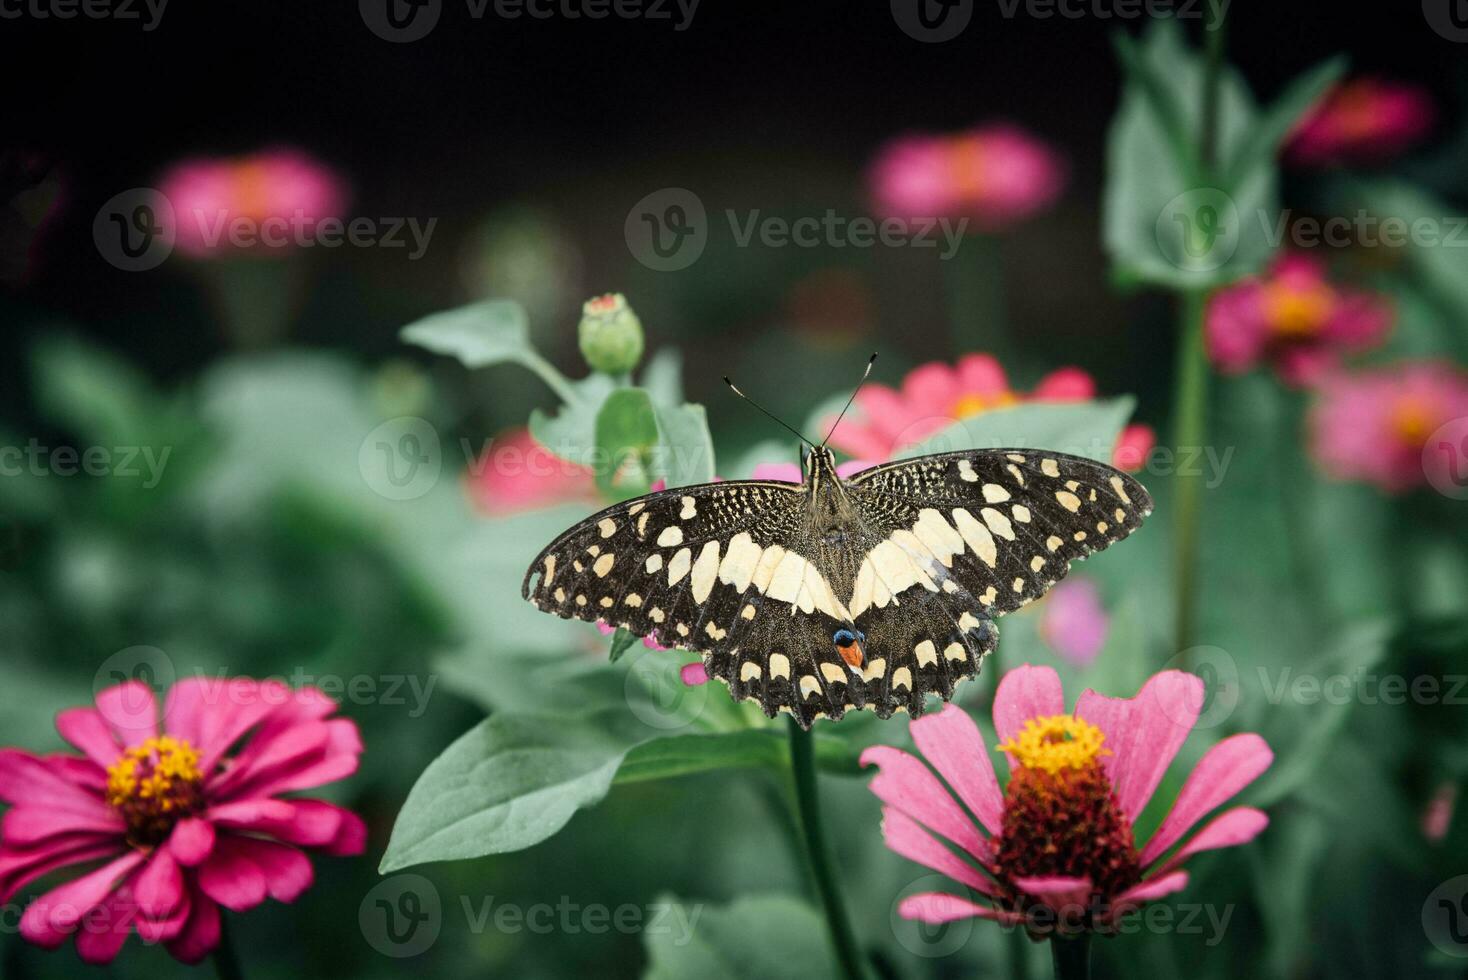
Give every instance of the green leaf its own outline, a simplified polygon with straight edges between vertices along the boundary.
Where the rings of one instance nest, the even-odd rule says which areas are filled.
[[[788,765],[789,751],[787,736],[783,726],[727,732],[702,732],[671,736],[642,743],[628,753],[615,779],[617,785],[688,775],[728,768],[757,768],[782,769]],[[832,735],[818,735],[815,740],[816,764],[824,771],[845,776],[860,773],[859,757],[861,748],[848,740]]]
[[[379,869],[383,873],[426,862],[469,858],[524,849],[553,835],[580,809],[603,799],[632,740],[614,725],[557,716],[498,714],[475,726],[427,767],[403,804]]]
[[[596,418],[605,400],[616,388],[616,382],[609,376],[595,372],[584,379],[568,383],[569,398],[555,413],[550,414],[537,409],[532,411],[529,420],[529,429],[535,440],[561,458],[587,465],[593,460],[596,444]]]
[[[616,663],[632,644],[638,639],[636,635],[623,628],[618,628],[612,636],[609,653],[609,662]]]
[[[680,903],[666,896],[659,900],[672,906],[671,914],[665,917],[668,927],[644,931],[644,945],[650,961],[643,980],[684,980],[693,976],[705,980],[833,980],[836,976],[822,918],[812,906],[788,896],[758,896],[742,898],[722,907]]]
[[[1245,183],[1253,171],[1273,167],[1279,149],[1299,121],[1344,74],[1349,61],[1343,56],[1336,56],[1313,67],[1289,83],[1285,91],[1259,116],[1247,137],[1240,142],[1233,157],[1229,158],[1224,170],[1226,186],[1235,186]]]
[[[903,458],[948,451],[1008,448],[1046,449],[1078,455],[1109,463],[1116,441],[1132,412],[1134,400],[1128,396],[1101,401],[1058,403],[1031,403],[990,411],[955,423],[898,455]]]
[[[400,339],[433,352],[454,357],[467,367],[478,368],[500,363],[521,361],[531,349],[527,314],[517,302],[506,300],[486,300],[455,309],[433,314],[400,329]]]
[[[657,406],[656,414],[661,440],[657,472],[666,482],[668,488],[688,486],[712,482],[715,475],[714,449],[704,407],[695,403],[669,407]]]
[[[660,441],[660,432],[655,411],[650,397],[645,390],[634,388],[623,388],[612,392],[601,406],[596,419],[596,484],[606,496],[626,497],[630,488],[634,494],[644,492],[651,481],[648,468],[651,454]]]
[[[659,408],[679,406],[684,400],[682,377],[682,356],[675,348],[662,348],[655,352],[648,360],[640,376],[638,386],[648,391],[654,402]]]
[[[1177,23],[1159,20],[1139,46],[1120,41],[1117,46],[1129,79],[1108,136],[1103,242],[1111,258],[1114,278],[1123,283],[1150,283],[1176,289],[1200,289],[1230,282],[1259,269],[1273,252],[1269,231],[1278,208],[1275,166],[1245,168],[1231,181],[1205,175],[1195,155],[1202,124],[1203,58],[1187,47]],[[1237,71],[1223,67],[1218,83],[1217,154],[1220,160],[1245,160],[1263,122],[1253,97]]]

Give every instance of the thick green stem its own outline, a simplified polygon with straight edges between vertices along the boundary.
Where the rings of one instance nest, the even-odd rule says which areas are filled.
[[[240,961],[230,936],[228,924],[221,913],[219,941],[212,955],[213,964],[220,980],[243,980],[244,976]]]
[[[1029,960],[1030,948],[1033,944],[1024,928],[1020,926],[1014,926],[1006,929],[1011,980],[1030,980]]]
[[[1181,341],[1178,349],[1173,402],[1176,431],[1174,436],[1175,458],[1190,458],[1203,448],[1206,435],[1209,376],[1204,341],[1204,323],[1207,295],[1205,291],[1195,290],[1184,294]],[[1175,642],[1177,652],[1182,653],[1194,645],[1196,628],[1197,557],[1201,518],[1201,494],[1205,477],[1201,467],[1178,468],[1175,474],[1174,528]]]
[[[1090,957],[1091,935],[1088,931],[1073,938],[1068,938],[1055,935],[1050,940],[1055,980],[1090,980]]]
[[[866,972],[834,874],[834,868],[821,821],[812,735],[790,718],[789,731],[793,780],[797,811],[808,860],[825,915],[832,944],[843,974],[849,980],[865,980]]]

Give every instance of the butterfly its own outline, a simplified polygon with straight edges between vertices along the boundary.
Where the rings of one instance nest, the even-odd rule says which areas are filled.
[[[534,559],[521,591],[538,609],[563,617],[603,622],[666,645],[700,652],[709,675],[726,682],[735,700],[754,699],[770,718],[785,710],[806,730],[820,716],[839,720],[848,709],[871,709],[883,719],[900,710],[919,716],[930,693],[949,701],[960,681],[975,675],[998,641],[995,619],[1042,596],[1079,560],[1131,534],[1152,511],[1152,499],[1136,479],[1100,462],[1055,452],[1021,448],[951,452],[877,465],[842,480],[833,453],[823,443],[803,456],[803,482],[727,481],[660,491],[611,506],[564,532]]]

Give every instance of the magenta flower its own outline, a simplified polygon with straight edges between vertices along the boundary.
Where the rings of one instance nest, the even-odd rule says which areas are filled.
[[[1093,663],[1105,644],[1109,626],[1109,618],[1101,602],[1099,590],[1093,580],[1074,577],[1059,582],[1041,602],[1040,637],[1064,660],[1080,667],[1086,667]]]
[[[344,182],[332,169],[297,150],[281,149],[235,158],[205,158],[185,160],[175,165],[160,178],[160,191],[172,206],[176,235],[175,244],[182,252],[196,258],[247,255],[279,255],[314,237],[319,223],[325,219],[340,219],[346,196]]]
[[[955,134],[936,136],[907,136],[889,142],[879,152],[870,169],[869,182],[875,210],[881,216],[910,220],[920,218],[969,218],[983,231],[997,230],[1047,207],[1058,197],[1064,183],[1064,168],[1058,156],[1045,144],[1019,128],[1002,124],[991,124]]]
[[[1269,360],[1286,383],[1297,386],[1316,383],[1344,354],[1368,349],[1381,343],[1392,326],[1394,312],[1386,297],[1335,285],[1327,279],[1324,264],[1313,258],[1297,254],[1281,255],[1264,277],[1251,278],[1217,292],[1210,300],[1205,327],[1208,356],[1226,373],[1240,373]]]
[[[1434,117],[1433,103],[1426,91],[1413,85],[1366,78],[1342,83],[1329,92],[1297,126],[1285,151],[1289,160],[1308,165],[1352,161],[1375,162],[1398,155],[1417,143],[1431,127]]]
[[[949,876],[980,895],[981,901],[946,893],[923,893],[906,898],[898,908],[902,916],[935,924],[974,916],[1025,926],[1036,934],[1108,930],[1125,912],[1185,888],[1189,876],[1181,867],[1196,852],[1247,844],[1267,826],[1266,814],[1249,806],[1226,809],[1190,838],[1189,833],[1202,819],[1240,792],[1272,763],[1272,752],[1257,734],[1242,734],[1225,739],[1207,751],[1186,780],[1170,812],[1148,841],[1135,841],[1133,828],[1199,716],[1205,688],[1197,677],[1173,670],[1154,675],[1134,699],[1114,699],[1086,690],[1072,713],[1067,713],[1060,678],[1051,668],[1023,665],[1005,674],[996,693],[992,718],[1011,770],[1003,790],[975,721],[953,704],[910,724],[917,748],[948,787],[918,758],[886,745],[867,748],[860,761],[881,767],[870,788],[883,801],[883,831],[887,845],[898,854]]]
[[[355,772],[362,747],[355,722],[331,717],[337,705],[316,688],[293,690],[281,682],[199,677],[180,681],[168,692],[160,734],[156,701],[147,685],[131,681],[100,691],[93,708],[74,708],[59,713],[56,726],[63,738],[84,754],[37,756],[16,748],[0,749],[0,798],[11,804],[0,827],[0,901],[8,901],[29,882],[65,867],[87,863],[92,869],[33,900],[20,919],[19,931],[26,940],[53,949],[75,934],[78,956],[90,963],[110,963],[134,928],[145,943],[164,943],[175,958],[193,964],[220,943],[220,906],[241,912],[270,898],[293,903],[313,882],[313,868],[302,848],[317,848],[334,855],[356,855],[365,848],[366,827],[354,813],[320,800],[285,796],[339,780]]]
[[[1372,483],[1391,494],[1412,489],[1425,481],[1424,450],[1431,435],[1445,423],[1468,417],[1468,375],[1446,361],[1406,361],[1386,368],[1331,375],[1320,387],[1309,417],[1311,453],[1322,470],[1334,479]]]
[[[1096,396],[1096,384],[1089,374],[1077,367],[1060,368],[1043,377],[1028,395],[1013,390],[1002,367],[992,355],[975,353],[962,356],[955,366],[933,361],[916,367],[905,377],[900,391],[881,384],[868,384],[858,393],[855,404],[830,439],[831,446],[871,463],[886,461],[902,449],[913,446],[955,422],[1025,402],[1064,402],[1089,400]],[[1112,464],[1134,471],[1140,469],[1156,438],[1148,426],[1127,426],[1116,448]],[[823,430],[835,421],[834,417],[823,421]]]
[[[755,480],[798,483],[803,481],[803,473],[800,465],[795,463],[761,463],[756,465],[751,476]],[[875,464],[862,460],[850,460],[837,465],[837,474],[844,479],[849,477],[862,470],[869,468]]]
[[[598,499],[593,470],[560,458],[536,441],[524,427],[501,434],[470,468],[464,477],[466,493],[478,509],[491,516],[500,516],[567,503],[595,503]]]

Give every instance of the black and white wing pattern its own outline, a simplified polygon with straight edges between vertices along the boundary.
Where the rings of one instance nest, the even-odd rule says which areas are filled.
[[[710,673],[728,684],[735,699],[755,698],[768,716],[787,710],[806,728],[818,717],[840,718],[848,708],[921,714],[928,693],[949,699],[960,681],[973,675],[998,641],[994,618],[1037,598],[1066,573],[1069,564],[1129,534],[1151,510],[1151,499],[1135,479],[1088,459],[1031,450],[995,450],[937,455],[876,467],[839,484],[834,477],[799,484],[738,480],[664,491],[608,508],[565,532],[535,559],[522,591],[535,606],[563,617],[605,622],[668,645],[699,651]]]

